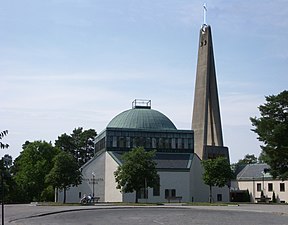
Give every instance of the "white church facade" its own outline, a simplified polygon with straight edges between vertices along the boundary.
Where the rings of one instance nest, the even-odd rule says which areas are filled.
[[[190,202],[194,201],[199,202],[204,202],[209,200],[209,187],[205,185],[202,179],[202,175],[203,171],[200,158],[194,153],[193,134],[193,130],[177,130],[175,126],[170,119],[158,111],[151,109],[151,102],[147,101],[145,105],[141,104],[143,102],[141,99],[141,103],[134,101],[133,108],[125,111],[114,117],[104,130],[96,138],[96,152],[94,158],[81,167],[83,179],[82,184],[77,187],[72,187],[67,191],[66,202],[79,202],[82,196],[90,194],[95,197],[101,202],[135,202],[135,193],[122,193],[116,187],[114,172],[121,163],[121,155],[135,147],[142,146],[148,150],[157,150],[155,160],[157,164],[156,168],[160,178],[160,187],[148,188],[148,193],[146,197],[143,192],[139,197],[139,202],[160,202],[175,201]],[[219,188],[213,187],[213,199],[216,201],[229,201],[229,192],[228,188]],[[59,192],[59,201],[63,200],[63,193]]]

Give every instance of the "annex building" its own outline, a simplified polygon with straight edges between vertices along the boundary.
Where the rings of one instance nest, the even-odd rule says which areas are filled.
[[[270,168],[269,165],[264,163],[259,164],[249,164],[244,166],[239,172],[236,177],[236,179],[231,181],[231,195],[232,201],[239,201],[243,200],[243,194],[247,193],[249,198],[248,201],[256,203],[260,202],[264,202],[287,203],[288,201],[288,192],[286,191],[288,186],[288,181],[283,181],[280,179],[273,179],[272,175],[268,172]]]
[[[194,104],[191,130],[178,130],[171,120],[162,113],[152,108],[150,100],[133,100],[132,108],[124,111],[115,116],[107,125],[105,129],[96,137],[95,146],[95,157],[81,167],[83,178],[82,184],[77,187],[72,187],[67,191],[66,202],[79,202],[83,194],[90,194],[98,198],[100,202],[135,202],[135,193],[122,193],[117,189],[114,174],[118,166],[122,164],[121,155],[135,147],[143,146],[147,150],[156,150],[155,162],[160,179],[160,186],[143,190],[139,197],[139,202],[164,202],[168,200],[173,200],[187,202],[207,202],[209,198],[209,186],[205,185],[202,178],[203,169],[201,165],[201,160],[216,157],[220,155],[229,158],[228,148],[223,145],[221,120],[215,69],[211,30],[210,26],[203,24],[200,30]],[[219,188],[213,187],[213,201],[229,201],[229,187]],[[60,192],[58,201],[62,201],[64,193]]]

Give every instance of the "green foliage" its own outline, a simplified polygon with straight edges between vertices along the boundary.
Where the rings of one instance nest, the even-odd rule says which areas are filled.
[[[50,144],[44,141],[35,141],[24,146],[26,146],[17,158],[15,159],[13,171],[14,175],[14,179],[17,185],[17,187],[21,201],[27,202],[32,201],[38,201],[42,200],[41,195],[47,186],[45,183],[45,176],[49,173],[53,166],[52,161],[55,156],[61,151]]]
[[[53,162],[54,166],[46,177],[46,183],[50,185],[59,189],[64,190],[64,204],[66,201],[66,190],[71,186],[76,186],[80,184],[81,184],[81,172],[79,171],[77,163],[74,158],[71,154],[63,151],[61,151],[53,160]]]
[[[118,166],[117,170],[114,173],[117,184],[117,188],[120,189],[124,193],[136,191],[136,195],[135,202],[138,202],[138,197],[137,193],[143,188],[148,187],[154,187],[159,184],[159,176],[156,169],[156,164],[153,160],[155,155],[155,151],[145,151],[144,147],[139,147],[131,150],[131,151],[124,153],[122,157],[123,161],[122,165]]]
[[[238,161],[238,162],[231,165],[232,168],[234,173],[234,179],[240,171],[248,164],[253,164],[258,163],[258,161],[257,157],[253,154],[246,154],[244,158],[239,160]]]
[[[239,160],[237,163],[238,164],[246,164],[244,165],[250,164],[254,164],[258,162],[258,161],[257,157],[253,154],[246,154],[244,158]]]
[[[273,203],[277,203],[277,201],[276,196],[274,191],[273,190],[272,201]]]
[[[0,140],[2,140],[2,138],[8,134],[8,130],[6,130],[1,132],[0,133]],[[2,141],[0,141],[0,142],[0,149],[8,148],[10,146],[7,144],[2,143]]]
[[[286,90],[277,95],[266,96],[266,103],[259,106],[260,115],[259,119],[255,117],[250,119],[254,128],[253,130],[258,136],[259,141],[263,142],[262,149],[261,159],[269,165],[271,169],[270,172],[273,177],[278,177],[284,180],[288,178],[288,140],[287,136],[288,130],[288,92]]]
[[[203,179],[205,184],[212,186],[224,187],[232,177],[233,174],[228,160],[224,157],[218,157],[214,159],[203,160],[202,163],[204,170]]]
[[[250,196],[249,190],[247,189],[245,193],[244,197],[243,201],[244,199],[244,202],[250,202],[251,201]]]
[[[4,190],[4,201],[10,203],[11,201],[12,192],[15,186],[15,184],[12,179],[11,172],[12,158],[13,157],[7,154],[6,154],[1,158],[0,163],[0,173],[3,178],[4,186],[3,184]],[[1,187],[1,191],[2,193],[2,189]],[[2,194],[1,192],[1,194],[0,197]]]
[[[81,127],[76,129],[74,129],[71,135],[68,135],[65,133],[58,137],[58,138],[55,142],[55,146],[60,148],[61,149],[66,152],[68,152],[73,155],[76,160],[77,160],[79,168],[94,156],[94,141],[97,134],[95,130],[93,129],[85,130]]]
[[[210,203],[212,200],[212,187],[215,186],[219,187],[223,187],[228,184],[228,183],[233,177],[233,173],[231,169],[230,164],[227,158],[223,157],[218,157],[214,159],[203,160],[202,163],[204,170],[203,177],[204,183],[210,187]]]

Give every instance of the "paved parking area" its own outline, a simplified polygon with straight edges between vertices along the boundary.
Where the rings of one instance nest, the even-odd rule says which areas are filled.
[[[193,213],[198,212],[205,218],[204,214],[209,211],[211,215],[214,211],[215,215],[229,216],[230,211],[232,216],[236,212],[242,213],[242,220],[252,213],[253,213],[259,217],[264,218],[264,214],[268,219],[272,216],[284,216],[288,222],[288,205],[271,205],[249,204],[242,204],[238,206],[187,206],[180,204],[166,204],[162,206],[145,206],[141,207],[137,206],[119,206],[111,204],[98,204],[94,206],[39,206],[31,204],[24,204],[20,205],[5,205],[5,224],[30,224],[33,220],[35,225],[38,217],[38,220],[41,216],[41,221],[45,221],[45,219],[50,219],[51,223],[51,215],[58,215],[52,217],[64,220],[66,215],[69,216],[69,212],[74,212],[74,215],[82,215],[90,213],[92,217],[101,211],[101,215],[112,211],[108,209],[119,209],[129,213],[129,208],[137,209],[136,211],[142,208],[147,209],[155,208],[159,208],[159,214],[164,210],[175,209],[179,210],[183,209],[182,211],[187,213],[189,209]],[[34,219],[29,220],[28,217],[34,217]],[[96,210],[92,214],[91,210]],[[54,224],[57,224],[57,220]],[[60,224],[64,224],[62,222],[58,224]],[[169,224],[168,222],[163,224]],[[44,224],[50,224],[48,223],[43,223]],[[77,217],[74,219],[77,220]],[[17,223],[21,221],[21,223]]]

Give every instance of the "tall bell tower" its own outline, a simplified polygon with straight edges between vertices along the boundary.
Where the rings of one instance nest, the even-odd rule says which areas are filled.
[[[221,121],[219,102],[217,86],[215,65],[214,58],[212,39],[211,27],[204,23],[200,29],[200,33],[198,51],[198,55],[194,101],[192,121],[192,128],[194,131],[194,152],[202,159],[214,158],[221,155],[226,157],[229,159],[228,147],[224,147],[223,141]]]

